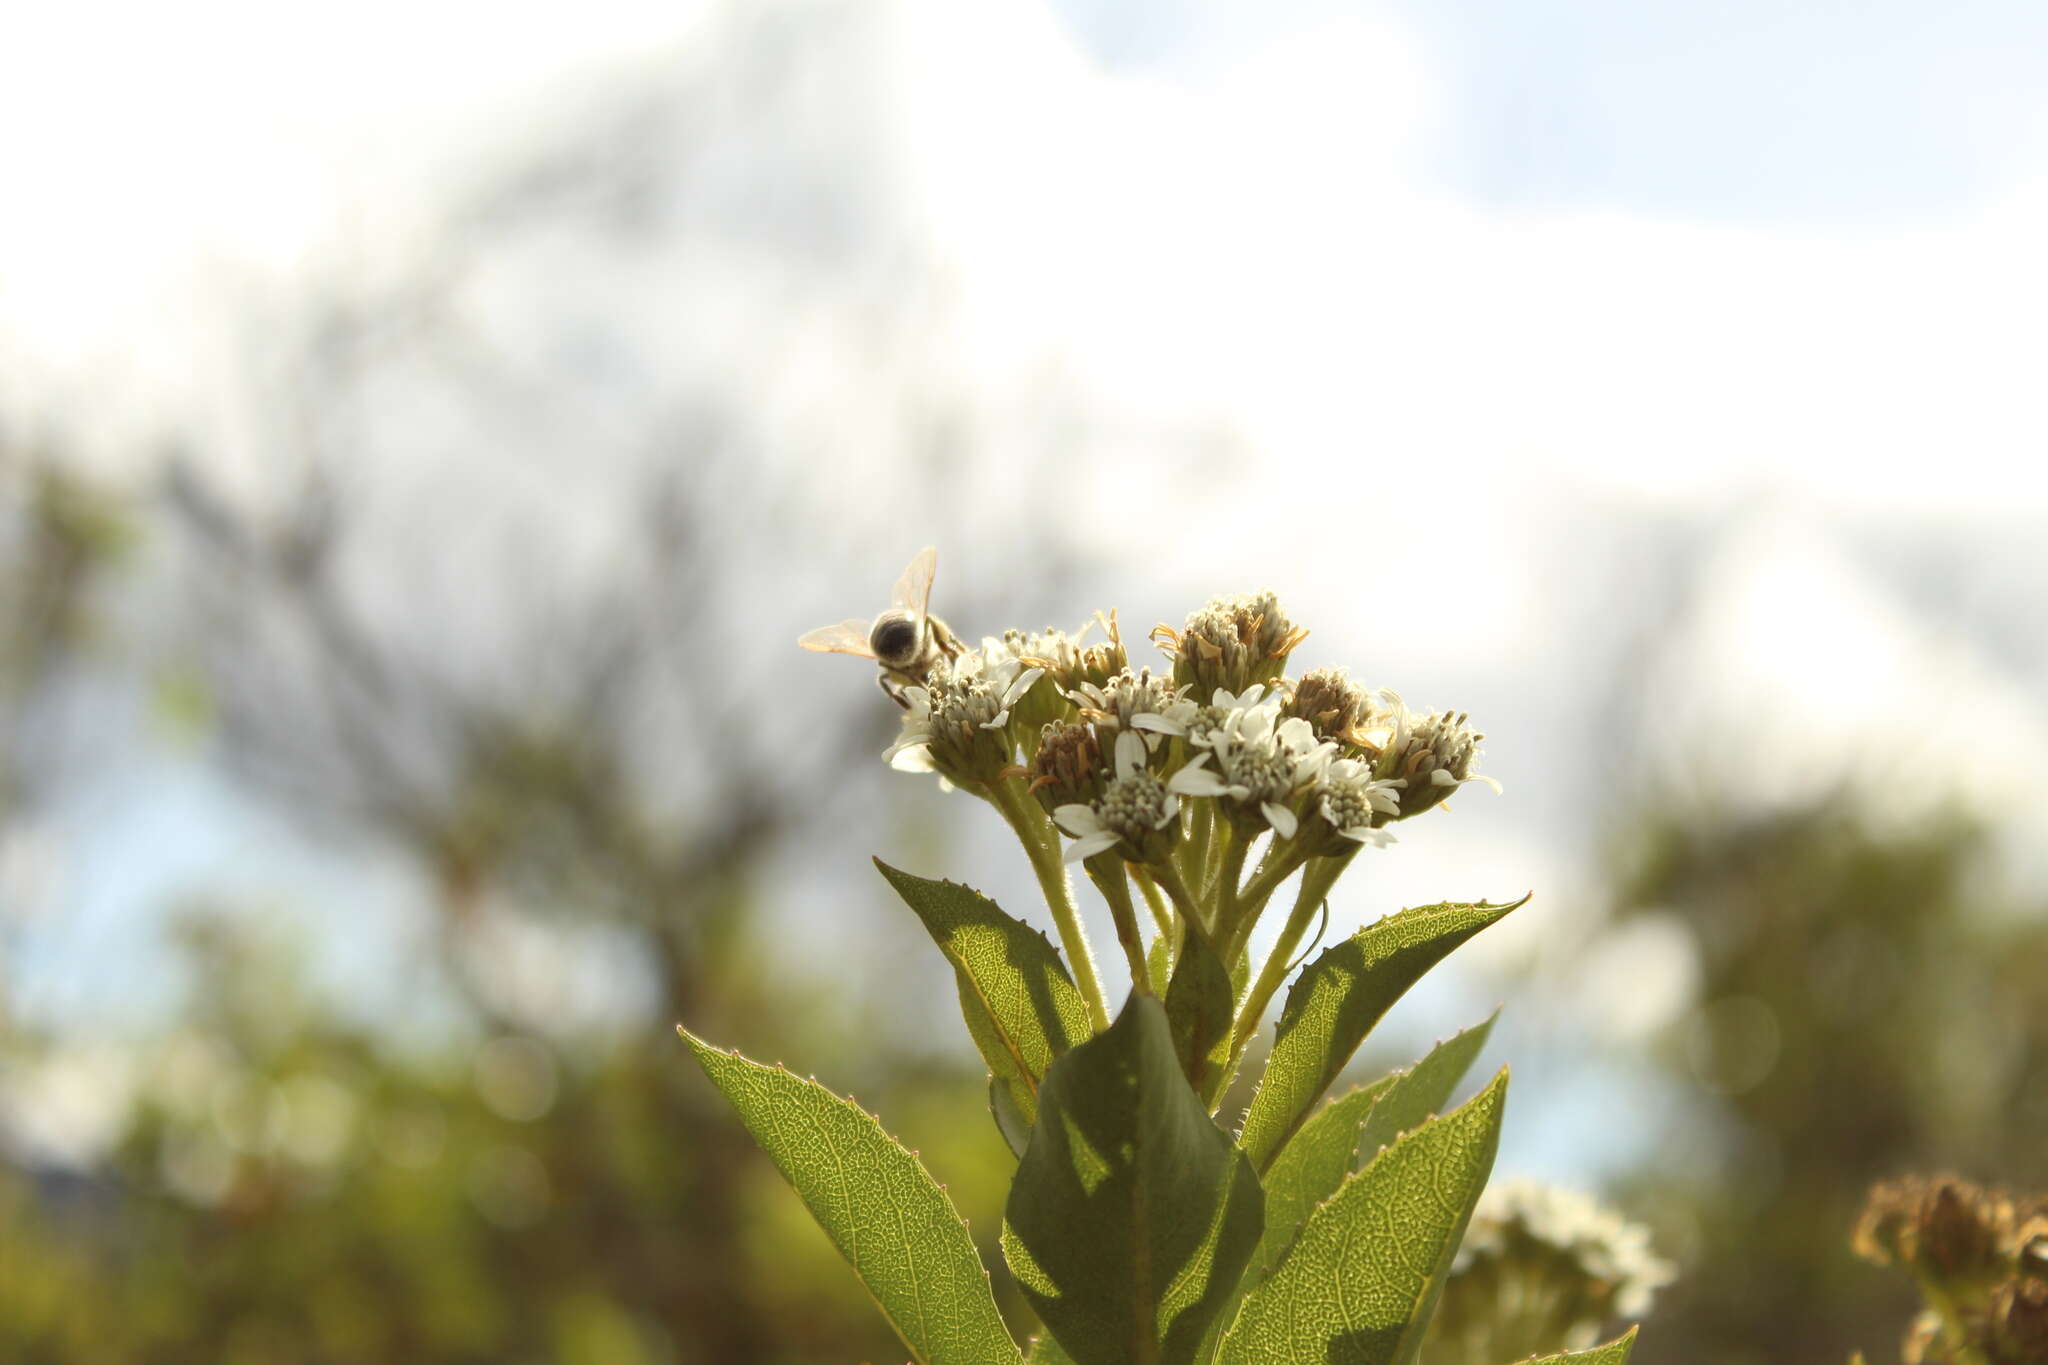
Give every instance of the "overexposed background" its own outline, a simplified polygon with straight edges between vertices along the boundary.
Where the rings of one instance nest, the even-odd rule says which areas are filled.
[[[9,1120],[34,1158],[89,1170],[112,1140],[137,1079],[117,1060],[188,1004],[167,942],[175,911],[202,893],[303,936],[310,974],[336,1009],[417,1041],[463,1034],[464,1015],[417,985],[431,875],[360,802],[290,802],[275,779],[298,715],[260,687],[219,684],[221,607],[206,596],[208,506],[282,545],[331,497],[352,532],[329,582],[389,658],[424,660],[437,688],[524,716],[573,692],[579,623],[613,611],[666,659],[601,705],[643,727],[618,778],[663,819],[689,824],[730,800],[722,773],[750,772],[801,813],[759,865],[757,916],[790,943],[788,971],[857,985],[853,1015],[910,1051],[964,1058],[944,970],[860,865],[871,851],[1030,904],[1023,862],[965,802],[840,752],[880,752],[890,718],[861,667],[793,650],[809,626],[870,611],[914,549],[940,545],[936,608],[971,635],[1120,608],[1130,638],[1217,593],[1271,587],[1313,634],[1297,658],[1474,715],[1506,797],[1467,794],[1351,874],[1335,933],[1402,903],[1537,894],[1399,1009],[1388,1027],[1415,1048],[1510,1002],[1487,1057],[1518,1069],[1503,1167],[1597,1185],[1679,1142],[1690,1101],[1637,1056],[1702,1004],[1689,940],[1655,915],[1604,930],[1612,845],[1639,793],[1682,791],[1718,812],[1769,814],[1837,793],[1886,830],[1965,808],[1994,830],[1980,876],[2014,905],[2046,897],[2047,456],[2048,96],[2038,78],[2048,19],[2024,3],[1662,6],[1538,3],[759,3],[676,6],[598,0],[579,6],[50,6],[14,17],[0,62],[0,434],[138,502],[184,509],[108,593],[103,646],[70,661],[17,728],[15,804],[0,823],[5,1015],[93,1059]],[[563,889],[488,890],[493,989],[523,1018],[641,1038],[669,1004],[627,937],[534,912]],[[638,534],[665,495],[689,504],[687,548],[710,571],[640,592],[666,541]],[[380,738],[421,790],[448,790],[427,703]]]

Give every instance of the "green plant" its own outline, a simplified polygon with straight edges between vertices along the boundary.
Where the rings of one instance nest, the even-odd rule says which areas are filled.
[[[1445,903],[1399,910],[1319,953],[1293,978],[1265,1067],[1234,1134],[1214,1116],[1336,882],[1363,849],[1391,843],[1390,825],[1427,812],[1476,775],[1477,740],[1462,714],[1412,712],[1394,692],[1364,692],[1335,669],[1286,678],[1287,659],[1303,637],[1271,595],[1220,598],[1155,638],[1172,661],[1167,674],[1132,668],[1112,613],[1102,635],[1011,632],[970,649],[927,613],[932,555],[914,561],[883,616],[811,633],[806,647],[879,656],[885,691],[905,706],[903,734],[887,757],[988,802],[1020,839],[1065,950],[973,890],[877,864],[953,966],[967,1027],[990,1070],[990,1113],[1018,1159],[1000,1240],[1007,1265],[1048,1329],[1023,1356],[998,1311],[972,1240],[939,1184],[865,1112],[816,1083],[684,1036],[701,1065],[837,1245],[917,1360],[933,1365],[1071,1361],[1075,1363],[1414,1362],[1495,1156],[1508,1082],[1505,1068],[1463,1105],[1443,1112],[1492,1021],[1443,1043],[1414,1067],[1322,1102],[1344,1066],[1395,1000],[1450,951],[1523,903]],[[1132,984],[1113,1021],[1066,874],[1078,861],[1108,905]],[[1264,961],[1252,961],[1253,927],[1291,881],[1294,900]],[[1619,1364],[1634,1333],[1559,1359]]]

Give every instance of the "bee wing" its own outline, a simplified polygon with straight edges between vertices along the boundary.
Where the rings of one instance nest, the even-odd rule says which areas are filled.
[[[869,622],[859,618],[852,618],[838,624],[817,628],[801,636],[798,643],[801,648],[814,652],[831,652],[854,655],[871,659],[875,657],[869,645]]]
[[[913,558],[891,592],[891,606],[910,611],[921,622],[928,613],[928,604],[936,568],[936,548],[928,546]]]

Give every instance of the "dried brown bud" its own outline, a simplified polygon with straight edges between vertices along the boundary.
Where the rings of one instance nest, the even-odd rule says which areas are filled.
[[[1064,804],[1093,802],[1099,794],[1107,770],[1099,741],[1092,726],[1080,724],[1045,725],[1032,766],[1031,790],[1048,813]]]
[[[1197,698],[1206,699],[1219,687],[1235,695],[1256,683],[1271,683],[1281,678],[1287,656],[1309,632],[1288,620],[1276,597],[1269,592],[1253,596],[1236,595],[1217,597],[1189,616],[1181,632],[1161,624],[1152,636],[1174,660],[1173,679],[1177,684],[1194,686]]]
[[[1995,1291],[1991,1308],[1988,1354],[1995,1365],[2039,1365],[2048,1359],[2048,1280],[2020,1276],[2007,1282]]]
[[[2014,1208],[2010,1197],[1946,1175],[1933,1177],[1910,1177],[1873,1186],[1851,1243],[1857,1254],[1880,1264],[1898,1264],[1951,1291],[1973,1289],[1980,1295],[2010,1272],[2013,1254]]]
[[[1851,1239],[1852,1250],[1859,1256],[1877,1265],[1910,1265],[1912,1258],[1910,1236],[1918,1201],[1918,1181],[1908,1180],[1879,1182],[1869,1192]]]
[[[1930,1190],[1921,1208],[1919,1230],[1920,1264],[1929,1273],[1945,1281],[1972,1278],[2002,1269],[2001,1235],[2010,1227],[2011,1204],[1977,1187],[1952,1178],[1938,1178]]]
[[[1291,693],[1282,705],[1282,717],[1299,717],[1309,722],[1319,740],[1347,740],[1370,711],[1368,700],[1339,667],[1309,671],[1296,680]]]

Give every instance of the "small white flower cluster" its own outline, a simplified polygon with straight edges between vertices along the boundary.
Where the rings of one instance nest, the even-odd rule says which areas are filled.
[[[1015,657],[973,651],[932,666],[923,684],[902,689],[908,703],[900,736],[883,757],[899,771],[937,772],[958,781],[957,773],[974,768],[977,759],[993,754],[1006,763],[1013,747],[1008,735],[1014,706],[1044,674],[1044,669],[1028,666]]]
[[[1165,830],[1179,812],[1175,794],[1147,769],[1147,745],[1135,729],[1117,733],[1114,751],[1115,774],[1095,801],[1062,803],[1051,812],[1061,830],[1076,838],[1064,855],[1066,861],[1078,861],[1123,843],[1140,848],[1150,835]]]
[[[889,618],[863,632],[860,620],[814,631],[799,642],[816,651],[867,655],[884,629],[907,619],[915,640],[880,657],[882,690],[903,706],[902,731],[884,757],[898,769],[935,773],[943,783],[986,801],[1015,834],[1041,887],[1079,990],[1099,1031],[1109,1016],[1066,864],[1078,863],[1108,905],[1135,992],[1165,995],[1186,962],[1224,963],[1233,981],[1225,1066],[1208,1050],[1189,1076],[1199,1087],[1233,1070],[1334,886],[1361,848],[1393,842],[1388,826],[1432,808],[1463,783],[1477,781],[1478,740],[1461,712],[1412,713],[1396,693],[1359,689],[1337,668],[1288,677],[1288,657],[1306,636],[1271,593],[1213,598],[1176,629],[1163,625],[1151,632],[1167,662],[1133,666],[1113,612],[1099,614],[1079,632],[1010,630],[972,647],[935,617],[918,617],[933,558],[929,551],[911,563]],[[1259,970],[1252,972],[1250,943],[1263,915],[1288,885],[1294,901]]]
[[[1482,1261],[1504,1262],[1549,1253],[1590,1281],[1588,1299],[1607,1314],[1631,1319],[1641,1317],[1650,1308],[1655,1292],[1674,1281],[1677,1267],[1653,1253],[1648,1228],[1631,1222],[1585,1194],[1541,1182],[1522,1180],[1490,1184],[1479,1201],[1453,1265],[1453,1275],[1466,1273]]]
[[[1130,666],[1112,614],[1097,614],[1108,638],[1090,646],[1086,633],[1012,631],[931,663],[920,685],[906,686],[903,732],[885,756],[898,769],[935,772],[952,784],[991,796],[994,784],[1020,779],[1074,842],[1065,856],[1076,860],[1116,848],[1130,861],[1154,862],[1172,849],[1185,800],[1211,803],[1220,816],[1251,832],[1270,830],[1278,841],[1300,840],[1303,857],[1390,843],[1387,824],[1428,810],[1466,781],[1495,782],[1473,772],[1479,740],[1460,713],[1415,714],[1391,691],[1365,693],[1332,669],[1294,680],[1284,676],[1287,654],[1308,632],[1293,625],[1272,595],[1217,598],[1189,617],[1186,629],[1154,631],[1173,664],[1169,675]]]
[[[1266,823],[1282,838],[1294,838],[1299,823],[1292,807],[1295,796],[1316,786],[1337,754],[1335,743],[1318,741],[1310,724],[1299,718],[1280,719],[1280,696],[1262,702],[1258,698],[1265,688],[1256,686],[1237,696],[1218,688],[1197,727],[1186,735],[1199,750],[1171,779],[1171,789],[1188,795],[1224,798],[1246,806],[1255,806]]]

